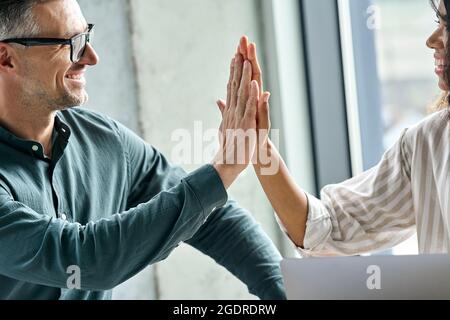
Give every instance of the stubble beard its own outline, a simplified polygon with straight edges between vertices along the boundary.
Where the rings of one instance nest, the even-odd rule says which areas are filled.
[[[83,90],[79,93],[75,93],[71,92],[66,88],[55,94],[52,94],[46,90],[39,82],[31,81],[25,87],[22,92],[21,99],[22,105],[23,105],[30,109],[35,109],[35,111],[41,110],[45,110],[49,112],[61,111],[80,106],[86,103],[88,99],[87,93]]]

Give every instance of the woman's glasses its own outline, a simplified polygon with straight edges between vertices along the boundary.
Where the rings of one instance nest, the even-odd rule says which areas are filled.
[[[86,50],[87,43],[92,43],[94,32],[93,33],[94,24],[88,24],[88,32],[81,33],[69,39],[49,38],[17,38],[4,40],[0,42],[7,43],[16,43],[25,46],[37,46],[60,45],[70,45],[71,51],[71,61],[74,63],[78,63],[83,56]]]

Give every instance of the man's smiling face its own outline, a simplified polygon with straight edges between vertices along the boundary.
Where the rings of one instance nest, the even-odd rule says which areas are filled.
[[[98,64],[98,56],[91,45],[87,44],[86,51],[79,61],[74,64],[71,60],[71,50],[70,45],[59,45],[24,47],[17,47],[20,58],[17,76],[17,80],[21,87],[19,91],[25,105],[38,103],[43,107],[53,110],[59,110],[81,105],[87,102],[88,96],[85,89],[86,81],[84,76],[87,66]],[[87,31],[88,25],[76,0],[52,0],[39,3],[33,8],[33,15],[40,29],[39,38],[58,38],[67,39]]]

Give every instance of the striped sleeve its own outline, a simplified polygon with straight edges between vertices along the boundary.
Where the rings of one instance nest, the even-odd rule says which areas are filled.
[[[378,165],[370,170],[354,178],[340,184],[326,186],[322,191],[320,200],[307,193],[309,203],[307,228],[304,243],[304,249],[299,249],[302,256],[357,255],[391,248],[413,236],[416,230],[414,208],[412,194],[409,157],[405,131],[400,139],[391,149],[387,151]]]

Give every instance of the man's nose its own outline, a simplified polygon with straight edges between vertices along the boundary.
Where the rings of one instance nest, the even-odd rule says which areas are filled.
[[[99,63],[99,57],[95,50],[94,49],[91,44],[87,43],[86,46],[86,48],[84,54],[78,63],[79,64],[88,65],[93,66]]]

